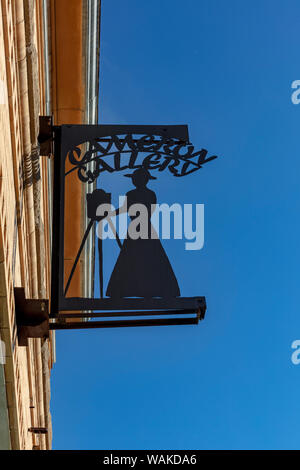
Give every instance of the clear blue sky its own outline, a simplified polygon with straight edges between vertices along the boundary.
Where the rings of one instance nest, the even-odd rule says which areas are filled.
[[[57,361],[52,374],[52,411],[55,449],[253,449],[300,448],[300,366],[294,366],[290,359],[292,341],[300,338],[299,294],[300,268],[299,239],[300,107],[291,103],[291,82],[300,78],[299,44],[300,5],[298,0],[150,0],[102,0],[100,96],[100,123],[137,124],[188,124],[192,142],[199,148],[203,147],[220,157],[196,173],[181,179],[165,174],[150,186],[157,192],[159,202],[196,202],[205,204],[205,246],[200,252],[184,251],[184,241],[167,241],[165,246],[178,278],[183,295],[206,295],[208,308],[205,320],[198,326],[57,332]],[[105,247],[105,271],[108,276],[118,251],[114,242],[107,241]],[[103,185],[106,190],[113,184],[115,198],[129,189],[127,177],[119,184],[114,176]]]

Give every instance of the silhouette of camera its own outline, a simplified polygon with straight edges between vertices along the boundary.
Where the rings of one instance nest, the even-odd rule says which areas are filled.
[[[97,217],[97,214],[96,216],[98,206],[104,204],[111,204],[111,193],[108,193],[101,189],[95,189],[92,193],[88,193],[86,196],[87,204],[87,212],[88,218],[96,220],[103,218],[101,217]]]

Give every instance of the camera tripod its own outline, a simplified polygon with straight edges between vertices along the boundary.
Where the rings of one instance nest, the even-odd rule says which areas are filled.
[[[66,296],[69,287],[74,273],[80,257],[88,236],[95,222],[101,223],[100,229],[101,237],[98,237],[98,244],[99,266],[100,293],[100,298],[103,298],[103,251],[102,228],[102,222],[105,218],[109,224],[111,229],[115,235],[119,248],[122,249],[122,244],[118,234],[112,221],[110,216],[105,215],[100,217],[98,216],[93,216],[90,220],[87,227],[73,265],[64,292],[64,296]]]

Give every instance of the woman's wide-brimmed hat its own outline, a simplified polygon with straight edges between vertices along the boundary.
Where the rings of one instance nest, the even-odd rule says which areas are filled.
[[[139,176],[137,175],[147,176],[148,178],[153,180],[158,178],[152,176],[146,168],[142,168],[142,167],[133,171],[133,173],[123,175],[127,177]]]

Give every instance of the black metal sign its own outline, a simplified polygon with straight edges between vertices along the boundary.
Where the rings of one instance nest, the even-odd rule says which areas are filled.
[[[171,177],[181,178],[199,170],[208,162],[214,160],[216,156],[209,156],[207,150],[196,151],[189,140],[188,129],[186,125],[170,126],[63,125],[54,128],[55,140],[54,208],[51,316],[59,321],[50,324],[50,328],[68,328],[124,326],[140,326],[170,324],[194,324],[204,317],[206,306],[205,297],[181,297],[178,283],[170,262],[158,236],[152,236],[155,231],[150,220],[157,202],[155,192],[148,187],[149,180],[159,178],[160,172],[169,172]],[[103,277],[103,242],[100,236],[94,246],[94,257],[97,251],[99,269],[98,275],[99,297],[75,297],[69,294],[75,274],[80,268],[80,260],[88,238],[104,220],[108,221],[114,233],[120,250],[118,258],[106,286]],[[138,238],[127,236],[122,242],[111,221],[111,215],[119,216],[125,208],[119,208],[110,214],[111,193],[102,188],[100,175],[120,172],[128,178],[130,189],[127,193],[127,208],[131,221],[127,231],[136,223],[136,216],[130,214],[130,209],[138,203],[147,209],[147,221],[146,235]],[[66,186],[71,175],[76,175],[76,183],[84,188],[87,222],[77,253],[70,266],[65,263],[65,233],[66,217],[65,206]],[[102,319],[97,321],[76,322],[74,319],[92,318]],[[99,213],[98,208],[104,204],[109,209],[104,213]],[[75,226],[79,221],[68,219],[68,223],[74,224],[74,230],[79,230]],[[71,322],[63,323],[65,317],[73,318]],[[107,317],[111,318],[107,321],[103,319]]]

